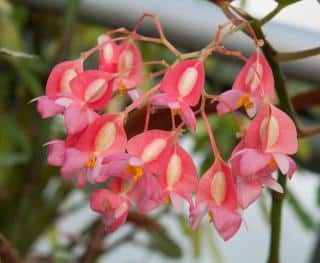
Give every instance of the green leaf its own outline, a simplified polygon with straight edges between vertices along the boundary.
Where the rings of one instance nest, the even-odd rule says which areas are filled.
[[[317,206],[320,207],[320,185],[317,186],[316,198]]]
[[[284,7],[295,3],[300,1],[302,0],[275,0],[275,2],[277,2],[280,6]]]
[[[215,258],[215,263],[220,263],[224,262],[223,257],[223,256],[217,243],[216,237],[215,236],[212,230],[212,227],[210,226],[211,229],[209,229],[206,231],[205,231],[209,246],[210,246],[210,250],[212,254],[213,258]]]
[[[2,134],[2,139],[7,141],[6,142],[12,144],[12,148],[18,148],[18,150],[11,152],[6,152],[0,153],[0,165],[4,166],[5,165],[14,165],[28,161],[31,155],[31,145],[23,130],[19,126],[13,118],[8,116],[9,117],[3,117],[0,122],[0,134]]]
[[[7,48],[1,47],[0,47],[0,55],[3,55],[17,58],[32,59],[39,58],[35,55],[34,55],[18,51],[15,51]]]
[[[310,230],[314,230],[316,225],[312,217],[309,213],[300,202],[293,192],[292,192],[288,189],[287,188],[286,194],[287,200],[289,204],[293,210],[300,222],[306,229]]]

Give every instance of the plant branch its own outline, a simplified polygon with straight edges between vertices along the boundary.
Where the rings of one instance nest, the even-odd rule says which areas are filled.
[[[261,19],[259,21],[259,25],[261,26],[265,24],[274,18],[285,6],[281,5],[278,4],[276,8],[274,9],[269,13]]]
[[[0,262],[5,263],[16,263],[20,262],[20,261],[16,253],[12,247],[11,246],[8,240],[6,240],[0,233]]]
[[[275,57],[275,59],[279,62],[285,61],[289,61],[301,59],[313,56],[320,55],[320,47],[315,47],[317,48],[313,48],[299,51],[293,52],[277,53]]]

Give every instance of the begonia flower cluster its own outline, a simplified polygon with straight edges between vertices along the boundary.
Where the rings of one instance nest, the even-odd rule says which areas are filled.
[[[206,214],[224,240],[230,239],[239,229],[243,221],[242,212],[258,198],[265,187],[281,193],[284,191],[274,177],[274,172],[279,170],[291,178],[296,168],[294,161],[289,156],[297,152],[297,133],[293,121],[274,104],[276,97],[272,70],[258,45],[237,76],[231,89],[221,94],[210,95],[204,90],[205,78],[204,62],[217,48],[218,42],[185,60],[182,55],[171,65],[166,63],[163,75],[155,85],[145,92],[139,88],[144,81],[143,72],[144,62],[137,44],[139,39],[136,33],[116,38],[109,32],[99,37],[97,46],[90,50],[81,54],[80,58],[60,63],[53,68],[46,83],[45,95],[37,98],[37,109],[42,118],[63,116],[66,136],[63,140],[55,139],[48,142],[48,164],[60,167],[61,179],[72,180],[77,188],[82,188],[89,184],[94,185],[90,201],[92,210],[100,214],[104,218],[107,232],[114,231],[126,222],[128,213],[133,210],[139,213],[147,213],[161,206],[171,204],[178,213],[183,207],[188,206],[191,226],[195,228]],[[237,111],[248,116],[250,123],[243,132],[243,136],[228,160],[222,160],[205,110],[207,101],[216,103],[217,116]],[[214,163],[203,175],[199,175],[192,156],[178,143],[182,135],[182,128],[188,128],[191,133],[197,132],[197,117],[205,123],[215,159]],[[160,107],[168,108],[172,118],[172,130],[148,129],[148,124],[142,132],[128,139],[125,129],[126,122],[133,111],[140,110],[144,104],[155,110]],[[105,112],[106,107],[115,97],[127,95],[132,102],[120,112]],[[99,52],[99,64],[96,69],[84,70],[84,63],[89,56],[95,52]],[[177,119],[181,120],[180,124],[175,123]],[[151,115],[146,117],[146,123]]]

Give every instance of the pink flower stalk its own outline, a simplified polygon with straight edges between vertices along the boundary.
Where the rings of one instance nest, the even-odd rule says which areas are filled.
[[[46,118],[51,117],[64,112],[66,105],[70,103],[70,101],[68,98],[71,92],[70,81],[82,72],[82,60],[75,60],[73,61],[67,61],[57,64],[52,70],[47,81],[46,86],[46,95],[41,97],[37,98],[37,109],[42,118]]]
[[[257,52],[251,56],[237,77],[232,87],[232,89],[223,93],[219,97],[219,102],[217,106],[217,113],[220,115],[232,111],[234,111],[243,106],[249,117],[253,117],[257,112],[264,98],[271,102],[275,99],[274,80],[271,68],[265,58],[261,51],[257,48]]]
[[[207,172],[202,176],[200,180],[196,197],[196,205],[190,209],[190,214],[192,222],[192,227],[195,228],[198,224],[203,216],[208,213],[219,234],[225,241],[231,238],[239,229],[242,221],[241,217],[236,210],[237,208],[237,200],[236,183],[234,178],[228,165],[227,165],[222,161],[217,159]]]
[[[193,161],[189,154],[180,146],[177,144],[175,144],[174,149],[171,154],[165,170],[158,178],[161,186],[163,190],[164,198],[170,200],[174,207],[177,211],[181,211],[183,204],[183,199],[187,200],[190,206],[192,202],[191,198],[193,193],[197,193],[198,184],[198,180],[197,171]]]
[[[106,232],[112,232],[116,230],[125,223],[129,211],[131,206],[129,201],[121,195],[114,193],[109,190],[105,189],[97,189],[91,193],[90,207],[94,211],[101,214],[105,220],[106,226]]]
[[[94,182],[98,181],[103,168],[102,161],[105,156],[119,152],[124,152],[127,140],[123,125],[122,117],[110,114],[101,116],[94,121],[84,132],[77,136],[77,142],[71,147],[66,148],[65,151],[63,164],[61,170],[61,174],[64,179],[71,179],[75,177],[77,178],[77,187],[83,187],[87,181]]]
[[[190,106],[194,106],[198,103],[204,87],[204,72],[203,63],[199,60],[185,60],[175,65],[170,69],[166,73],[161,84],[161,88],[164,94],[159,94],[150,99],[150,103],[156,105],[169,107],[174,114],[179,114],[185,124],[194,130],[196,126],[196,120],[193,112]]]

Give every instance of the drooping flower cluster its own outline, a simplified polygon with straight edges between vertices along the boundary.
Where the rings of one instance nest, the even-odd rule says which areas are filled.
[[[164,37],[161,29],[159,38],[146,38],[136,33],[120,29],[105,34],[99,37],[97,46],[81,55],[79,59],[60,63],[51,70],[46,86],[46,95],[37,98],[37,109],[43,119],[63,114],[67,137],[63,140],[53,140],[48,143],[48,164],[59,167],[63,180],[75,180],[78,189],[90,184],[97,186],[91,194],[91,209],[104,217],[106,224],[106,231],[114,231],[125,222],[129,211],[133,209],[139,213],[146,213],[164,204],[171,203],[178,212],[186,203],[189,208],[192,227],[196,227],[204,215],[208,214],[223,240],[229,240],[238,230],[242,222],[240,208],[245,209],[260,196],[262,188],[266,187],[282,193],[282,189],[272,175],[277,169],[291,178],[296,168],[294,161],[287,155],[294,154],[297,150],[297,135],[294,123],[286,114],[272,104],[275,99],[274,81],[271,69],[257,44],[255,53],[249,58],[233,84],[232,89],[218,96],[211,96],[204,91],[205,73],[203,61],[214,51],[218,51],[219,41],[210,44],[202,51],[185,54],[179,53]],[[220,155],[205,110],[205,102],[212,99],[217,102],[217,114],[220,115],[243,108],[252,120],[228,161],[224,161]],[[138,48],[133,41],[147,40],[151,42],[163,44],[181,59],[171,65],[165,64],[164,77],[155,86],[143,93],[139,88],[143,80],[143,62]],[[195,131],[197,125],[196,116],[199,112],[205,124],[216,160],[203,176],[199,177],[193,159],[178,142],[184,125]],[[150,108],[166,107],[171,111],[172,123],[172,130],[147,129],[150,115],[146,117],[146,126],[143,132],[128,139],[125,130],[126,120],[131,117],[131,112],[139,109],[146,101]],[[128,94],[132,101],[121,113],[102,113],[114,96]],[[95,51],[99,52],[99,64],[97,69],[84,70],[84,61]],[[112,37],[112,33],[122,33],[125,37]],[[182,122],[176,126],[175,118],[178,114]],[[163,62],[148,62],[163,65]]]

